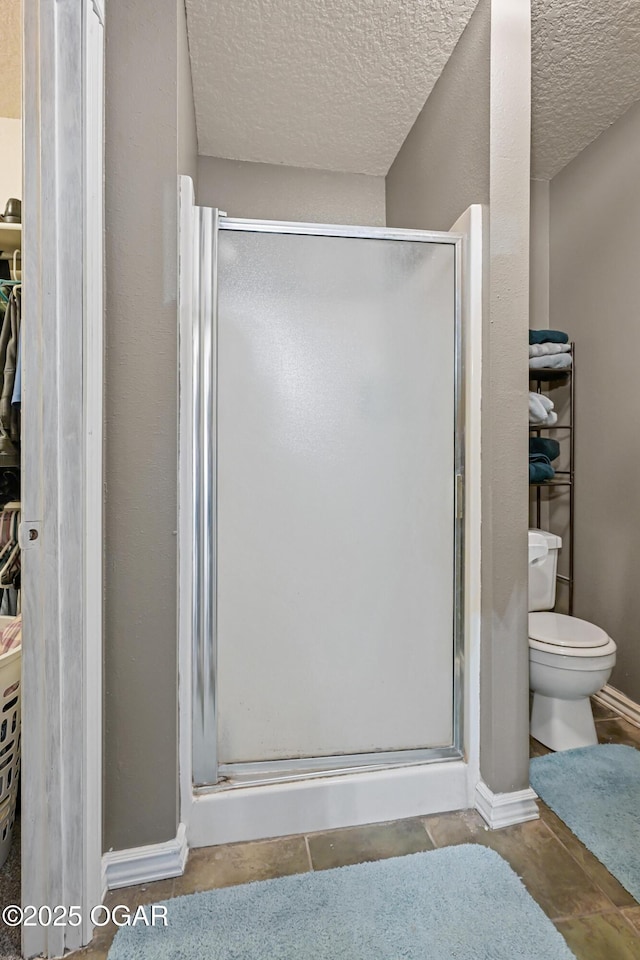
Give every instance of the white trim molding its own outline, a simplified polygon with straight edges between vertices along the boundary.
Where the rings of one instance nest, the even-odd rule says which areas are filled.
[[[640,727],[640,705],[629,698],[623,693],[612,686],[608,684],[600,691],[593,698],[610,709],[615,711],[624,719],[635,725]]]
[[[481,482],[482,468],[481,445],[483,302],[483,205],[476,204],[469,207],[452,226],[451,232],[463,234],[462,257],[462,319],[465,379],[465,526],[464,534],[465,582],[464,590],[465,606],[464,618],[465,628],[464,679],[465,689],[464,740],[470,771],[469,783],[473,784],[469,799],[470,806],[474,804],[474,788],[480,777],[479,766],[480,708],[481,592],[481,533],[482,511]]]
[[[188,848],[185,824],[181,823],[175,838],[165,842],[117,851],[110,851],[104,854],[102,859],[103,869],[103,888],[108,891],[136,884],[153,882],[182,875],[187,860]]]
[[[100,25],[104,27],[105,23],[105,0],[92,0],[92,4],[94,12],[99,21]]]
[[[476,788],[475,807],[491,830],[498,829],[540,818],[536,802],[537,795],[532,788],[506,793],[494,793],[481,779]]]
[[[191,652],[192,630],[190,598],[193,590],[193,563],[191,529],[193,509],[192,454],[192,431],[193,403],[190,374],[193,364],[193,337],[191,330],[193,312],[193,245],[191,241],[195,212],[195,194],[192,179],[181,175],[178,179],[179,201],[179,270],[178,325],[179,358],[178,371],[179,394],[178,487],[178,649],[179,746],[180,820],[188,825],[193,798],[192,775],[192,659]]]

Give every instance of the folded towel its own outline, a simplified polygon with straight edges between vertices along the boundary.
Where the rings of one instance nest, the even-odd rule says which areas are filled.
[[[529,345],[529,357],[535,357],[558,354],[561,353],[567,353],[571,351],[571,345],[568,343],[546,343],[542,344]]]
[[[541,437],[531,437],[529,440],[529,447],[530,461],[533,456],[544,455],[550,462],[558,458],[560,451],[560,444],[555,440],[551,438]]]
[[[535,423],[545,421],[550,412],[554,410],[554,404],[548,397],[543,394],[534,392],[529,392],[529,417],[530,421]]]
[[[529,392],[529,423],[540,426],[553,426],[557,421],[557,415],[553,409],[553,403],[546,395]]]
[[[571,354],[567,353],[554,354],[556,355],[529,358],[529,368],[534,370],[543,369],[569,369],[572,365],[572,359]]]
[[[555,471],[551,465],[543,462],[535,462],[529,464],[529,482],[532,483],[552,479],[555,475]]]
[[[529,344],[538,344],[550,342],[557,343],[568,343],[569,339],[568,335],[562,331],[548,330],[533,330],[529,329]]]

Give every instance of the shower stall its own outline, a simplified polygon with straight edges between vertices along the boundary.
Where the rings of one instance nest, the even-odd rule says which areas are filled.
[[[474,680],[469,666],[469,616],[465,463],[469,440],[467,364],[469,353],[463,234],[239,219],[194,204],[192,181],[181,178],[180,297],[180,702],[182,811],[192,845],[289,833],[422,812],[468,806],[476,762],[472,725]]]

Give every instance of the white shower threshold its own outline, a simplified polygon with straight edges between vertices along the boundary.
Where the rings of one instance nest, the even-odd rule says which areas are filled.
[[[388,751],[376,753],[327,756],[323,757],[220,764],[218,784],[196,788],[197,795],[246,786],[260,786],[268,784],[322,777],[338,776],[462,759],[462,753],[454,747],[448,746],[399,751]]]
[[[479,773],[462,759],[453,757],[411,764],[328,771],[309,770],[306,775],[283,776],[276,780],[234,780],[193,793],[186,818],[188,846],[196,847],[277,837],[431,814],[473,807]]]

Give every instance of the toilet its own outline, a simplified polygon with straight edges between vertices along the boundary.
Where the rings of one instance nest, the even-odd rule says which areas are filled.
[[[589,698],[607,683],[616,660],[616,645],[605,631],[593,624],[575,617],[554,613],[558,552],[562,544],[561,538],[549,532],[533,529],[528,534],[529,591],[529,628],[530,689],[533,693],[531,721],[531,736],[553,750],[557,751],[597,744],[597,737]]]

